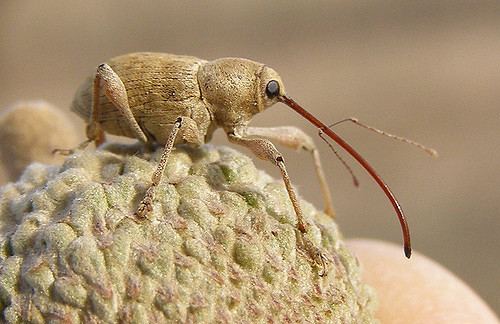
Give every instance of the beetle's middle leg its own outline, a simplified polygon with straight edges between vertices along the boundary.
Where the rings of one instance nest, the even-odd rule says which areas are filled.
[[[311,153],[314,163],[315,170],[319,181],[324,203],[324,212],[334,218],[335,216],[335,210],[334,210],[330,191],[321,162],[319,153],[311,137],[306,134],[299,128],[291,126],[283,126],[281,127],[245,127],[238,129],[238,132],[244,136],[256,136],[269,139],[287,147],[297,150],[304,150]]]
[[[188,117],[178,117],[175,122],[166,141],[160,160],[157,167],[152,176],[151,180],[151,184],[147,190],[145,196],[141,201],[137,210],[134,215],[137,220],[142,220],[146,218],[148,213],[152,211],[155,192],[156,188],[160,183],[170,155],[179,132],[184,141],[197,145],[203,144],[203,138],[199,135],[199,131],[196,122],[192,119]]]
[[[313,259],[315,263],[319,264],[323,267],[320,273],[320,277],[327,273],[327,258],[320,248],[316,247],[305,235],[308,230],[309,226],[306,222],[296,194],[287,171],[282,154],[277,150],[273,143],[266,139],[262,138],[252,138],[246,137],[240,133],[242,129],[236,129],[233,133],[229,133],[228,137],[230,141],[236,144],[244,146],[250,149],[255,155],[261,159],[270,161],[279,168],[288,194],[297,217],[297,228],[301,233],[303,247],[309,256]]]

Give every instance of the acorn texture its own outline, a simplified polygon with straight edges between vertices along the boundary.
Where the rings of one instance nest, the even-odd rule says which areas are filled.
[[[296,217],[283,184],[257,169],[250,158],[230,148],[206,145],[199,148],[177,147],[171,154],[163,181],[158,188],[153,211],[145,221],[134,220],[133,214],[148,186],[161,151],[140,155],[102,149],[80,151],[67,158],[61,166],[49,166],[37,163],[31,164],[16,183],[9,183],[0,189],[0,321],[10,323],[30,322],[35,323],[170,323],[372,323],[375,302],[372,290],[360,281],[359,265],[344,245],[336,225],[330,218],[305,201],[301,201],[306,220],[310,225],[307,235],[311,242],[323,248],[329,260],[326,275],[320,276],[321,266],[314,263],[300,245],[301,235],[296,229]]]

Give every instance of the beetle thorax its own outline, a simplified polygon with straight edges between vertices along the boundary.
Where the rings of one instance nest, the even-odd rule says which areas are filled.
[[[264,65],[249,60],[238,58],[224,58],[205,63],[200,69],[198,73],[198,80],[203,98],[211,107],[213,110],[217,124],[227,130],[232,129],[236,126],[243,126],[247,124],[255,114],[263,110],[257,96],[259,85],[259,76]]]

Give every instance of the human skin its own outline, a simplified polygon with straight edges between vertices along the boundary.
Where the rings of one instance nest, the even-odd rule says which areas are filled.
[[[488,305],[466,284],[452,273],[436,262],[417,252],[413,254],[410,260],[401,258],[400,247],[390,243],[366,239],[353,239],[348,241],[348,246],[357,256],[363,269],[363,280],[376,289],[379,301],[379,305],[376,317],[383,323],[439,323],[443,324],[450,323],[499,323],[498,318]]]

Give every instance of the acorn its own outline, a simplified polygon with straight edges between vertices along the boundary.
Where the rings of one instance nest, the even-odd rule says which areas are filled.
[[[0,169],[2,169],[4,174],[4,181],[0,182],[12,181],[16,180],[25,168],[32,162],[38,162],[51,164],[60,162],[64,159],[52,153],[54,149],[63,148],[72,148],[78,145],[78,137],[74,127],[64,113],[50,104],[44,101],[25,101],[16,103],[0,114]]]
[[[301,243],[302,234],[296,230],[296,216],[282,182],[257,169],[249,157],[229,148],[206,145],[196,148],[179,145],[172,153],[153,203],[153,210],[145,220],[136,220],[133,215],[149,184],[161,153],[160,149],[147,156],[125,154],[126,150],[86,149],[69,157],[59,166],[34,163],[27,168],[17,182],[8,184],[0,189],[0,318],[7,323],[31,322],[42,323],[291,323],[369,323],[374,321],[375,298],[372,289],[361,281],[358,260],[347,250],[334,220],[301,199],[305,219],[310,225],[306,236],[325,251],[328,261],[327,273],[321,273],[321,265],[315,264]]]

